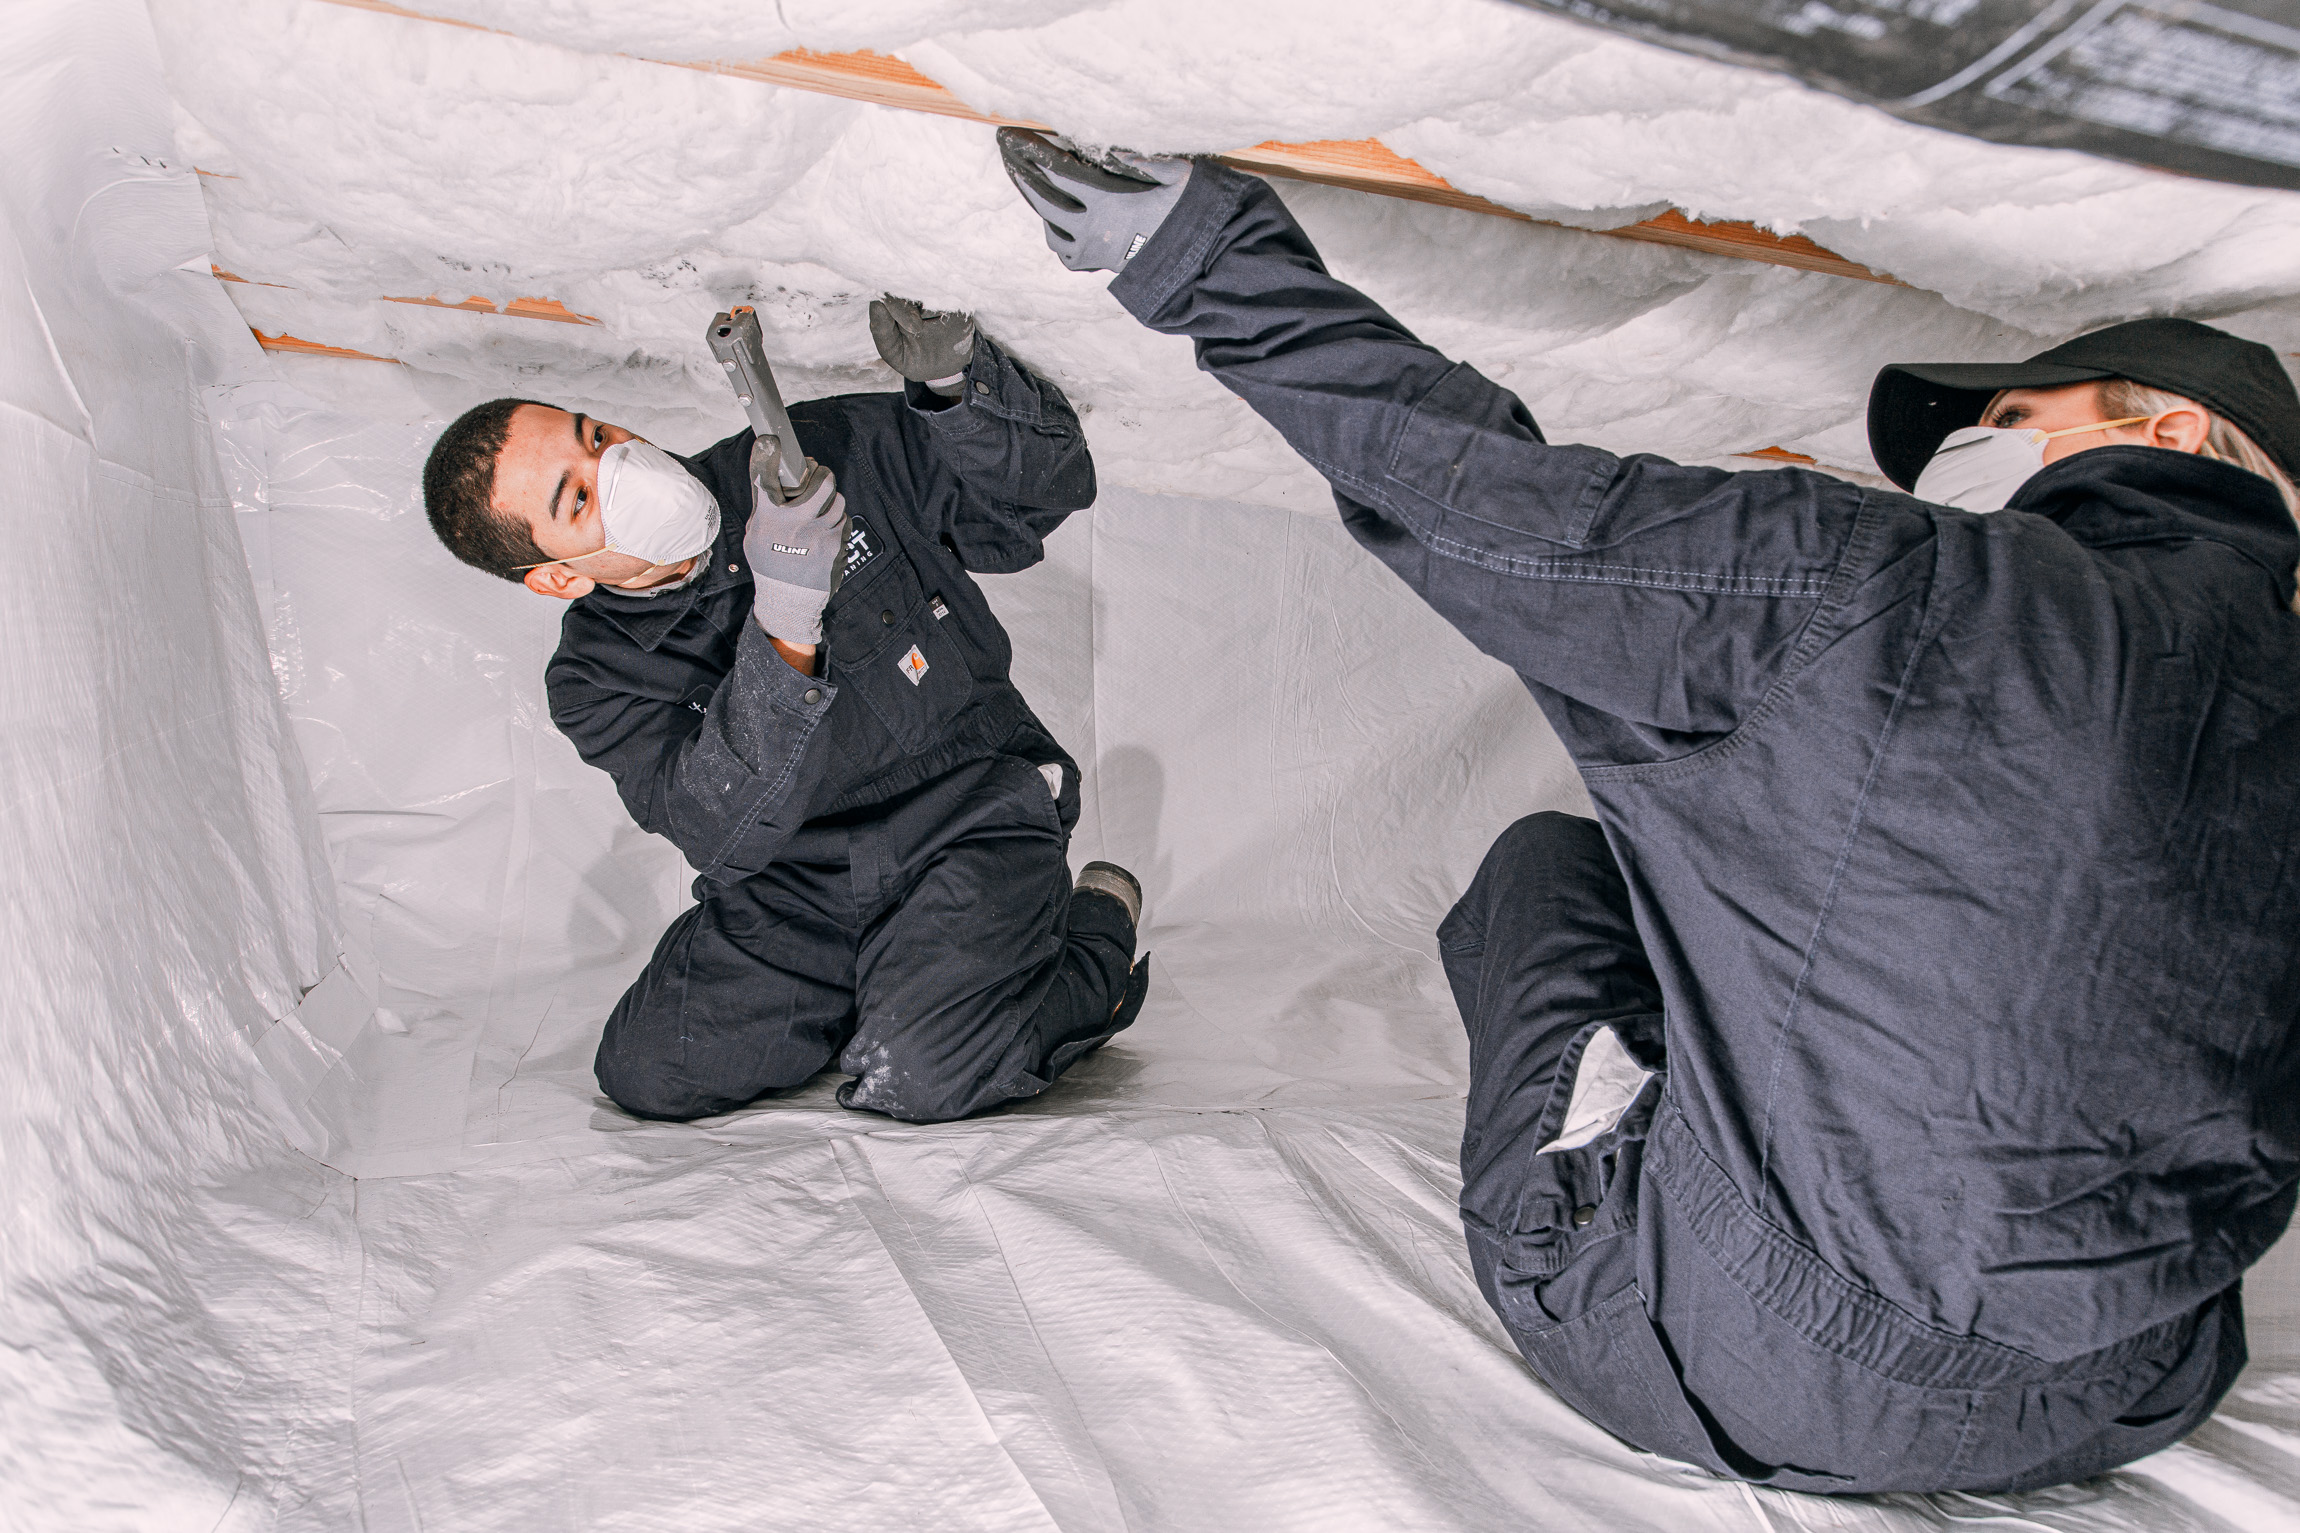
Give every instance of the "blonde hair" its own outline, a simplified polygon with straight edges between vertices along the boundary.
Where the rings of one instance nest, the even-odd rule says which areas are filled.
[[[2198,455],[2228,463],[2267,478],[2278,491],[2288,511],[2300,520],[2300,490],[2285,470],[2236,425],[2193,399],[2121,377],[2097,383],[2098,402],[2105,416],[2111,419],[2140,415],[2155,415],[2185,407],[2202,411],[2208,423],[2206,439],[2198,449]]]
[[[2300,522],[2300,492],[2291,476],[2241,429],[2220,414],[2185,396],[2120,377],[2101,381],[2096,387],[2100,407],[2108,419],[2137,415],[2154,415],[2183,407],[2201,410],[2208,424],[2206,438],[2197,450],[2198,455],[2232,464],[2266,478],[2279,492],[2287,512]],[[2300,591],[2296,591],[2291,610],[2300,613]]]
[[[2236,424],[2192,398],[2123,378],[2111,378],[2095,383],[2096,404],[2105,419],[2151,416],[2182,408],[2199,410],[2207,421],[2207,436],[2197,450],[2198,455],[2227,463],[2266,478],[2279,494],[2287,511],[2300,523],[2300,491],[2292,477]],[[1986,423],[2007,391],[2000,390],[1982,411],[1981,420]],[[2300,613],[2300,591],[2296,591],[2291,610]]]

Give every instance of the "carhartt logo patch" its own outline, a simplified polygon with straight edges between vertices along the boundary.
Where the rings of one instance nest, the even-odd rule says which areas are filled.
[[[897,662],[898,667],[914,686],[919,684],[930,667],[918,647],[914,644]]]
[[[850,578],[877,556],[880,550],[871,531],[860,517],[851,517],[845,545],[845,560],[841,579]]]

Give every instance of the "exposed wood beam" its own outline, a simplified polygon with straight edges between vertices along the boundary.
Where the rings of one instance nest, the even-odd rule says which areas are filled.
[[[724,61],[679,66],[881,105],[988,123],[1053,131],[1044,125],[1027,120],[998,117],[975,110],[939,84],[899,58],[867,51],[833,54],[798,49],[755,63]]]
[[[1692,220],[1673,208],[1655,218],[1607,232],[1621,238],[1652,242],[1887,285],[1905,285],[1898,280],[1836,254],[1802,235],[1782,236],[1747,222]]]
[[[281,290],[294,290],[286,285],[252,280],[225,270],[211,261],[211,271],[216,278],[226,283],[273,288]]]
[[[571,311],[557,300],[537,297],[518,297],[499,305],[475,296],[451,303],[435,296],[423,297],[385,296],[380,301],[469,312],[493,314],[594,326],[601,323],[597,318]],[[211,270],[219,280],[229,283],[294,291],[289,285],[255,281],[225,270],[211,263]]]
[[[1045,128],[1043,124],[979,112],[903,60],[872,52],[822,53],[801,49],[756,62],[645,60],[657,63],[905,109],[993,124]],[[1412,160],[1397,155],[1377,139],[1356,141],[1272,142],[1218,156],[1224,163],[1246,170],[1456,208],[1531,223],[1545,222],[1460,190]],[[1588,232],[1897,286],[1897,280],[1829,251],[1803,236],[1780,236],[1749,223],[1694,220],[1675,210],[1623,227]],[[481,31],[498,31],[478,24],[432,16],[380,0],[326,0],[340,6]]]
[[[465,29],[509,36],[513,34],[477,23],[410,10],[381,0],[328,0],[329,3],[410,19],[422,20]]]
[[[316,343],[283,333],[275,335],[250,327],[258,343],[266,351],[388,363],[399,366],[398,360],[352,349]]]
[[[449,303],[436,297],[387,297],[381,301],[403,304],[595,326],[602,323],[594,317],[575,313],[556,300],[536,297],[513,298],[499,307],[479,297],[471,297],[457,303]]]
[[[1532,223],[1549,223],[1462,191],[1409,158],[1397,155],[1377,139],[1290,144],[1273,142],[1221,156],[1224,162],[1242,169],[1452,207]],[[1802,235],[1781,236],[1746,222],[1696,221],[1673,209],[1654,218],[1622,227],[1584,231],[1613,237],[1668,245],[1897,286],[1896,280],[1825,249]]]

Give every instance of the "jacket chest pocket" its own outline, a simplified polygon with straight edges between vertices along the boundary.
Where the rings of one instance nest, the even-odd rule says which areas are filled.
[[[975,683],[954,622],[937,593],[927,591],[904,552],[899,547],[876,559],[853,580],[842,585],[833,602],[826,633],[833,682],[856,693],[906,754],[926,750],[943,736],[972,697]]]

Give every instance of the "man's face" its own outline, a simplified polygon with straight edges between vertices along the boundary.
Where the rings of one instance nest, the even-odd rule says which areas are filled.
[[[526,584],[542,593],[572,599],[603,583],[637,589],[676,577],[679,571],[651,566],[637,556],[605,551],[606,537],[600,514],[598,475],[600,456],[610,447],[636,437],[634,432],[581,415],[542,405],[523,405],[513,412],[495,468],[493,503],[497,513],[525,524],[538,550],[562,562],[526,572]]]

